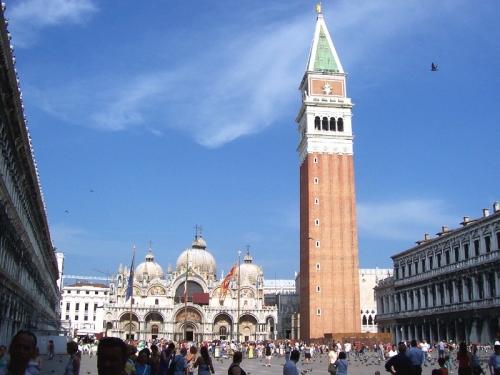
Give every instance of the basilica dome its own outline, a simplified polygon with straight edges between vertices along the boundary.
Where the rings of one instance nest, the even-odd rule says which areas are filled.
[[[209,275],[215,277],[216,273],[216,262],[214,257],[206,250],[207,244],[200,236],[195,236],[195,239],[192,244],[192,248],[186,250],[177,258],[176,267],[176,272],[180,274],[185,272],[187,263],[189,260],[190,267],[199,273],[209,276]]]
[[[262,276],[262,268],[252,263],[253,259],[249,252],[249,249],[247,249],[247,253],[244,259],[244,263],[240,264],[241,276],[241,280],[240,278],[241,285],[250,285],[254,286],[256,283],[259,276]],[[238,277],[238,270],[236,270],[236,281]]]
[[[147,281],[155,278],[164,279],[164,272],[162,268],[159,264],[154,261],[154,257],[150,248],[149,251],[145,258],[145,262],[138,265],[135,271],[135,279],[141,283],[145,277]]]

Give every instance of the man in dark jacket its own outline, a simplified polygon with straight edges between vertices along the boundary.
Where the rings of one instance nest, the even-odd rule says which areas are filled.
[[[414,373],[413,365],[410,358],[406,354],[406,346],[404,343],[400,343],[398,346],[399,353],[388,360],[385,365],[386,370],[392,374],[409,375]]]

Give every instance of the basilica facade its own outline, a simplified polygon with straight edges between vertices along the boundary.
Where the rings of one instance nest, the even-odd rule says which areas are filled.
[[[264,300],[264,275],[261,267],[255,265],[248,249],[242,263],[238,265],[225,293],[222,284],[225,278],[217,279],[216,259],[207,251],[207,245],[203,238],[196,235],[191,247],[178,256],[174,269],[169,265],[166,273],[156,261],[150,247],[143,263],[132,270],[120,265],[116,277],[112,278],[109,288],[109,300],[104,305],[104,328],[107,335],[136,340],[145,340],[162,338],[180,341],[185,339],[190,341],[229,340],[251,341],[275,339],[278,314],[276,306],[266,306]],[[127,286],[132,272],[133,290],[131,298],[127,299]]]

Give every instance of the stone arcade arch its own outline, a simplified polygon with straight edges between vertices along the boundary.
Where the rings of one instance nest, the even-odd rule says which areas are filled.
[[[183,341],[181,340],[194,341],[199,342],[204,341],[202,329],[203,317],[202,313],[198,310],[190,306],[187,309],[187,315],[184,307],[178,310],[174,317],[174,341]],[[184,329],[186,326],[186,335],[184,335]]]
[[[132,319],[130,319],[130,313],[128,312],[123,314],[120,318],[119,325],[119,329],[123,334],[126,339],[137,340],[143,339],[139,337],[140,325],[138,317],[135,313],[132,313]]]
[[[257,339],[256,335],[257,331],[258,323],[257,319],[254,316],[247,314],[241,316],[239,320],[240,330],[239,329],[240,335],[240,340],[245,342],[252,341],[256,341]]]
[[[213,334],[215,339],[225,340],[232,339],[232,333],[233,333],[231,328],[233,324],[232,318],[228,314],[222,313],[215,317],[213,325]]]
[[[159,337],[159,333],[163,330],[164,318],[162,314],[153,311],[146,314],[144,321],[142,332],[144,332],[143,339],[155,339]]]

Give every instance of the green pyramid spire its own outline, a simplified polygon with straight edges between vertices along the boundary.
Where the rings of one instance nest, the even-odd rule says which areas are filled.
[[[316,53],[314,63],[314,71],[340,71],[337,63],[323,28],[321,25],[320,30],[318,37],[318,41]]]

